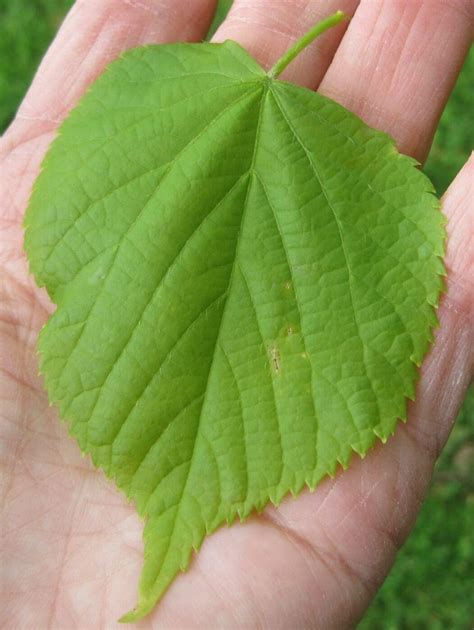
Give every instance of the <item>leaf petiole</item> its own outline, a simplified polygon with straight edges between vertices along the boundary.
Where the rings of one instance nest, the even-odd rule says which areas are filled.
[[[337,12],[319,22],[314,26],[295,43],[273,66],[268,73],[269,78],[277,78],[286,67],[299,55],[301,51],[314,41],[319,36],[329,29],[335,26],[348,17],[343,11],[337,11]]]

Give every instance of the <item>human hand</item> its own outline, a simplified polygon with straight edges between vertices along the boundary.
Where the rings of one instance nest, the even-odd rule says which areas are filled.
[[[83,0],[77,3],[49,52],[15,120],[2,141],[2,176],[0,184],[0,391],[2,454],[1,624],[8,628],[112,628],[120,614],[133,607],[141,560],[141,523],[130,505],[78,449],[49,405],[37,374],[36,337],[53,308],[44,291],[38,290],[28,273],[23,248],[22,217],[39,164],[61,120],[104,66],[124,49],[144,43],[202,39],[215,4],[208,0]],[[146,627],[266,627],[339,628],[353,625],[370,602],[413,523],[430,480],[433,463],[448,434],[471,376],[473,340],[469,320],[472,292],[469,281],[472,188],[474,161],[463,168],[443,200],[443,209],[448,218],[448,290],[439,309],[440,324],[433,349],[423,366],[415,404],[410,405],[409,419],[383,447],[379,445],[362,462],[356,457],[347,471],[323,482],[314,493],[305,492],[295,501],[289,497],[280,507],[209,536],[188,572],[178,577],[154,612],[140,624]],[[268,68],[297,37],[321,18],[339,8],[355,15],[341,43],[345,27],[339,27],[311,45],[287,70],[283,77],[323,92],[361,116],[369,124],[392,134],[402,152],[425,159],[436,124],[471,40],[473,17],[469,0],[361,0],[292,0],[236,0],[234,10],[216,35],[216,40],[236,39]]]

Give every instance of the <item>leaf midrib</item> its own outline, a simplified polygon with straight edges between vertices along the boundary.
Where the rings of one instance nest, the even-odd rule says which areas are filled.
[[[220,340],[220,336],[227,310],[229,300],[227,299],[224,305],[221,320],[207,379],[205,391],[200,413],[196,425],[193,448],[189,466],[177,504],[177,509],[171,526],[172,530],[171,536],[169,537],[167,549],[160,566],[164,567],[170,551],[173,547],[173,541],[177,530],[175,526],[180,514],[183,496],[184,496],[191,476],[196,448],[196,442],[199,436],[199,431],[207,399],[207,394],[209,390],[207,386],[211,378],[215,363],[216,353],[216,349]],[[249,170],[248,188],[242,210],[242,216],[235,250],[234,263],[231,272],[227,289],[227,293],[230,291],[232,284],[236,268],[238,267],[238,256],[240,247],[242,228],[245,222],[245,217],[248,205],[248,201],[253,180],[257,153],[258,142],[266,99],[269,92],[269,83],[266,79],[262,80],[263,90],[260,103],[254,143],[254,149]],[[153,581],[154,586],[161,575],[161,569],[159,569],[156,576]],[[216,511],[219,509],[219,504]]]

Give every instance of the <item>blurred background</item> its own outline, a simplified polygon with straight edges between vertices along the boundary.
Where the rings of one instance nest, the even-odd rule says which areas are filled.
[[[446,447],[436,467],[433,483],[414,530],[398,556],[395,566],[359,627],[363,630],[391,629],[468,630],[474,626],[474,393],[471,387]],[[0,134],[4,131],[13,118],[43,55],[73,0],[0,0]],[[471,50],[440,123],[428,161],[424,169],[433,182],[439,195],[443,194],[468,156],[474,145],[474,49]],[[211,31],[215,30],[230,6],[232,0],[221,0]]]

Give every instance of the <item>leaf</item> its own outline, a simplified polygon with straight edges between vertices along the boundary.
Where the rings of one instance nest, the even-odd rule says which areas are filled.
[[[131,622],[148,613],[209,532],[271,502],[277,505],[286,494],[314,488],[325,475],[334,475],[339,464],[346,468],[354,451],[363,456],[378,437],[384,441],[394,431],[397,418],[406,419],[406,397],[413,398],[417,370],[428,347],[442,283],[443,220],[429,180],[417,170],[413,159],[398,154],[392,141],[328,98],[274,78],[302,47],[301,41],[267,74],[238,44],[229,41],[223,44],[179,44],[143,47],[127,53],[104,73],[64,123],[45,161],[26,216],[26,248],[38,285],[44,285],[58,307],[40,336],[41,369],[51,401],[57,405],[82,449],[134,502],[145,521],[145,557],[137,608],[122,619]]]

